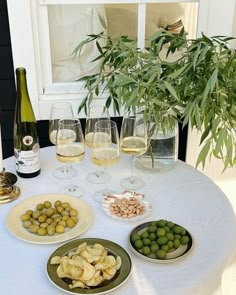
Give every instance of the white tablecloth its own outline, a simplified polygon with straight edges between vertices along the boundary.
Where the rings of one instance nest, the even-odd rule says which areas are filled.
[[[88,152],[84,161],[74,166],[78,171],[78,177],[72,180],[81,184],[86,189],[86,193],[82,198],[92,207],[94,214],[94,221],[91,227],[79,237],[95,237],[111,240],[123,246],[129,253],[133,263],[132,273],[128,281],[111,293],[115,295],[204,295],[221,294],[221,277],[234,251],[236,243],[236,222],[234,212],[228,200],[219,188],[208,178],[190,166],[180,161],[171,170],[160,173],[152,173],[135,168],[135,173],[145,179],[146,185],[140,192],[145,193],[145,197],[153,206],[151,214],[141,221],[131,222],[122,222],[112,219],[103,212],[101,204],[94,201],[92,197],[93,192],[104,185],[95,185],[87,182],[86,175],[97,168],[90,163]],[[22,201],[33,196],[46,193],[59,193],[68,181],[59,181],[52,176],[51,171],[61,164],[56,161],[55,152],[55,147],[41,148],[41,173],[37,178],[25,179],[18,178],[17,184],[21,190],[21,196],[14,202],[0,205],[0,295],[6,295],[10,294],[25,295],[29,294],[40,295],[65,294],[50,283],[46,274],[46,265],[49,255],[61,244],[41,245],[28,243],[17,239],[9,233],[5,223],[10,209]],[[134,255],[128,248],[128,235],[131,230],[140,223],[161,218],[171,220],[187,228],[194,238],[194,248],[183,260],[169,264],[158,264],[147,262]],[[113,178],[108,185],[118,193],[122,192],[119,182],[121,178],[130,174],[131,170],[131,158],[122,155],[121,161],[115,166],[108,169]],[[3,160],[6,171],[15,173],[15,165],[14,158]]]

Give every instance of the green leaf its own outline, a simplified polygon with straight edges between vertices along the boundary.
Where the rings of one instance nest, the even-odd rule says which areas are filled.
[[[78,113],[78,115],[85,106],[86,108],[86,104],[88,99],[88,94],[82,101],[80,105],[79,104]]]
[[[212,74],[208,81],[203,93],[203,97],[202,99],[203,103],[204,101],[208,95],[208,94],[214,90],[217,80],[218,73],[218,69],[215,69]],[[202,105],[203,107],[203,104]]]
[[[139,87],[137,87],[137,89],[136,87],[132,93],[131,93],[130,97],[127,102],[126,105],[127,107],[128,105],[128,107],[132,105],[137,98],[139,93]]]
[[[188,67],[189,69],[189,65],[185,64],[187,65],[185,65],[179,69],[174,71],[173,73],[169,74],[169,78],[174,79],[181,75]]]
[[[216,155],[218,155],[221,151],[222,153],[222,149],[223,143],[227,134],[227,130],[224,128],[220,130],[216,143],[215,150]]]
[[[177,94],[175,90],[171,84],[166,81],[164,81],[165,86],[166,88],[174,98],[178,101],[180,101],[180,99]]]
[[[203,133],[200,140],[200,144],[202,144],[204,140],[205,140],[208,135],[210,131],[212,126],[210,125],[212,124],[209,124]]]
[[[196,51],[194,55],[193,64],[193,68],[195,72],[197,62],[201,49],[201,45],[199,44]]]
[[[99,19],[99,20],[104,29],[107,29],[107,25],[105,20],[103,16],[99,14],[98,13]]]
[[[210,149],[211,143],[210,141],[207,141],[203,148],[202,148],[200,152],[197,160],[196,166],[197,168],[199,164],[202,163],[203,168],[205,167],[205,163],[207,155],[208,155]]]
[[[96,41],[96,45],[100,53],[103,55],[103,51],[98,41]]]
[[[114,86],[123,86],[127,85],[131,83],[136,83],[136,82],[133,78],[126,75],[122,75],[118,76],[116,80],[114,82]]]
[[[108,110],[111,104],[111,96],[108,96],[108,97],[105,104],[105,105]]]

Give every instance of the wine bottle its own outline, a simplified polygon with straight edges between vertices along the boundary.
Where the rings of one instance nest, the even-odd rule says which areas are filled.
[[[40,149],[36,126],[36,121],[30,100],[28,92],[26,76],[26,70],[21,67],[16,69],[16,76],[17,92],[15,113],[14,124],[14,151],[16,163],[16,172],[20,177],[27,178],[31,178],[36,176],[40,174],[40,162],[39,153]]]

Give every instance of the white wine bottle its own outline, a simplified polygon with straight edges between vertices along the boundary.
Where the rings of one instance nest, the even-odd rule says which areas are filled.
[[[18,176],[25,178],[31,178],[36,176],[40,174],[40,162],[39,153],[40,149],[36,126],[36,121],[30,100],[27,87],[26,72],[24,68],[21,67],[16,69],[16,76],[17,92],[15,113],[14,124],[14,151],[16,162],[16,171]]]

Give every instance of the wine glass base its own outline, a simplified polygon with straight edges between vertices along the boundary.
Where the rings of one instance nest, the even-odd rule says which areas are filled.
[[[101,184],[106,183],[110,181],[112,177],[107,173],[102,171],[95,171],[97,172],[89,173],[87,176],[87,180],[91,183],[97,184]]]
[[[94,193],[93,197],[95,201],[102,203],[103,200],[106,196],[114,193],[113,191],[106,189],[102,190],[101,190]]]
[[[61,166],[63,167],[60,167],[56,169],[52,172],[53,176],[59,179],[70,179],[76,176],[77,176],[77,171],[74,169],[70,167],[65,166]]]
[[[145,182],[141,179],[137,177],[130,177],[123,179],[120,181],[120,185],[124,188],[130,190],[134,190],[139,189],[145,186]]]
[[[63,189],[63,193],[64,193],[77,197],[81,197],[85,194],[85,190],[81,187],[76,185],[71,184],[67,186]]]

